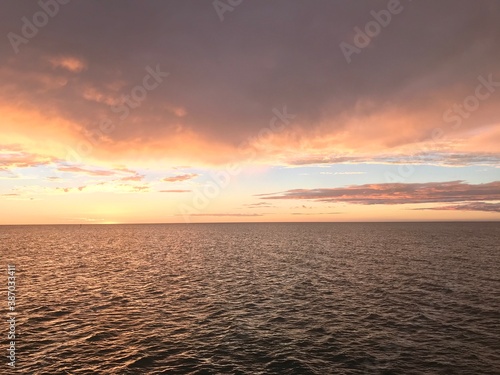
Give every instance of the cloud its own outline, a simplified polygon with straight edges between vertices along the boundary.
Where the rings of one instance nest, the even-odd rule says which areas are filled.
[[[415,210],[434,210],[457,211],[476,211],[491,212],[500,213],[500,203],[473,202],[468,203],[457,205],[451,205],[435,207],[421,208]]]
[[[50,164],[55,162],[58,160],[53,157],[41,155],[23,151],[17,146],[5,146],[0,145],[0,171],[15,168],[27,168]]]
[[[273,194],[260,194],[261,199],[312,200],[322,202],[341,202],[366,205],[379,204],[413,204],[443,202],[477,201],[500,200],[500,181],[475,185],[466,183],[462,181],[449,181],[451,182],[413,183],[397,183],[375,184],[355,185],[339,188],[295,189]]]
[[[191,192],[191,190],[174,189],[170,189],[172,190],[159,190],[159,192],[166,193],[184,193]]]
[[[366,174],[366,172],[335,172],[334,175],[359,175]]]
[[[307,216],[324,215],[332,215],[343,214],[343,212],[336,212],[318,213],[298,213],[296,212],[291,214],[291,215],[296,216]]]
[[[92,169],[87,167],[73,166],[60,166],[56,169],[61,172],[72,173],[80,173],[85,175],[102,177],[113,176],[128,174],[128,176],[123,177],[116,181],[142,181],[145,176],[138,173],[130,169],[123,167],[116,168],[110,169]],[[49,178],[52,179],[58,179],[56,178]]]
[[[180,182],[189,180],[197,177],[198,175],[199,174],[192,173],[190,174],[186,174],[175,176],[163,178],[161,181],[166,182]]]
[[[84,89],[83,90],[82,95],[84,99],[91,101],[94,101],[98,103],[103,103],[111,106],[120,104],[120,100],[115,97],[97,89],[93,87],[88,87]]]
[[[119,180],[121,181],[142,181],[144,179],[145,175],[144,175],[134,174],[136,175],[124,177]]]
[[[275,207],[271,204],[266,202],[260,202],[258,203],[246,204],[242,206],[244,207],[252,209],[265,208],[270,208]]]
[[[245,158],[237,152],[239,145],[268,127],[273,117],[272,109],[286,107],[297,117],[257,150],[257,158],[295,158],[304,161],[311,154],[320,154],[318,162],[333,149],[346,155],[328,162],[350,162],[359,155],[369,156],[405,147],[416,153],[418,146],[428,141],[436,128],[442,128],[452,150],[465,153],[494,152],[498,144],[499,130],[495,129],[500,113],[498,89],[456,128],[443,119],[443,113],[475,92],[479,74],[500,81],[500,50],[496,48],[499,35],[500,2],[455,0],[405,2],[406,9],[348,64],[338,46],[342,42],[352,42],[355,26],[363,27],[372,12],[386,8],[388,1],[253,1],[225,15],[227,20],[222,24],[210,3],[179,0],[166,2],[140,1],[117,7],[115,2],[75,2],[64,9],[64,15],[50,20],[50,25],[39,33],[16,54],[6,39],[0,46],[0,56],[4,57],[0,71],[0,106],[8,108],[23,108],[24,112],[46,111],[41,122],[31,115],[22,123],[0,124],[0,132],[24,141],[35,133],[51,141],[55,148],[76,147],[94,133],[100,120],[110,118],[117,128],[93,146],[92,157],[111,161],[139,156],[153,160],[176,157],[189,164],[200,161],[218,163]],[[143,82],[147,67],[157,67],[171,75],[152,91],[122,119],[112,106]],[[0,14],[0,33],[21,32],[21,18],[34,13],[33,3],[13,0]],[[431,141],[427,146],[438,149]],[[388,70],[388,55],[392,65]]]
[[[121,167],[116,167],[112,170],[119,172],[127,173],[132,174],[137,174],[137,172],[128,168],[127,168],[123,166],[119,166]]]
[[[77,187],[56,187],[55,190],[57,191],[61,191],[66,193],[79,191],[80,192],[87,188],[87,186],[81,186]]]
[[[294,158],[287,161],[290,165],[297,166],[313,165],[352,164],[365,163],[376,164],[394,164],[415,165],[420,164],[444,166],[456,167],[472,165],[483,165],[494,166],[500,164],[500,153],[486,153],[482,152],[470,153],[442,152],[418,152],[414,153],[395,153],[391,155],[359,155],[355,156],[329,155],[304,156],[299,158]],[[367,172],[321,172],[321,174],[333,174],[337,175],[350,174],[364,174]]]
[[[366,172],[320,172],[320,174],[325,175],[359,175],[366,174]]]
[[[74,73],[79,73],[87,68],[87,64],[81,59],[75,57],[67,56],[62,56],[58,57],[53,57],[49,59],[49,60],[53,67],[59,67],[67,70]]]
[[[70,167],[59,167],[58,170],[62,172],[79,173],[81,173],[86,174],[92,176],[112,176],[116,174],[114,171],[106,170],[93,170],[80,167],[72,166]]]
[[[251,213],[247,214],[239,213],[215,213],[213,214],[207,213],[203,214],[192,214],[189,216],[199,216],[204,217],[202,216],[213,217],[254,217],[263,216],[266,214]],[[182,215],[177,215],[180,216]]]
[[[149,192],[151,187],[147,184],[143,184],[139,185],[135,184],[130,184],[116,183],[121,180],[112,180],[110,181],[102,181],[97,183],[89,184],[81,186],[69,186],[61,187],[61,186],[53,188],[49,187],[35,187],[35,191],[45,194],[46,193],[76,193],[84,191],[89,192],[94,192],[103,193],[103,192],[115,194]]]

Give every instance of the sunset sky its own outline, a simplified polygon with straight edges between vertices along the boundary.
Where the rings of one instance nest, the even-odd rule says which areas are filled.
[[[500,220],[500,0],[341,1],[329,0],[112,1],[43,0],[39,2],[9,0],[0,5],[0,209],[0,224],[157,223],[196,222]]]

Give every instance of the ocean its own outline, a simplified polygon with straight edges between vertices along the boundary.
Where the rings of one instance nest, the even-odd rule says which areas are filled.
[[[4,318],[0,374],[375,374],[500,374],[500,223],[290,223],[226,224],[0,226],[0,259],[4,272],[0,312],[7,316],[8,265],[15,266],[15,369],[8,365],[9,322]]]

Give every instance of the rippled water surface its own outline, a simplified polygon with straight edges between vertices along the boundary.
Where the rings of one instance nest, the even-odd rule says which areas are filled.
[[[0,227],[0,252],[7,286],[7,263],[15,263],[17,270],[17,374],[401,374],[500,374],[500,223],[310,224],[223,224],[72,226],[20,226]],[[5,360],[0,365],[0,373],[10,373]]]

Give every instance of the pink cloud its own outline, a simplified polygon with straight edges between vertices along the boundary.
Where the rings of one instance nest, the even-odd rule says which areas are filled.
[[[124,177],[119,180],[121,181],[142,181],[142,179],[146,176],[137,174],[133,176]]]
[[[0,170],[5,170],[13,168],[25,168],[34,167],[42,165],[47,165],[55,162],[58,160],[56,158],[49,156],[43,156],[35,153],[31,153],[22,151],[16,146],[0,146]]]
[[[268,194],[260,194],[261,199],[276,199],[309,200],[324,202],[342,202],[367,205],[376,204],[410,204],[442,202],[479,201],[500,200],[500,181],[476,185],[466,183],[462,181],[451,181],[439,183],[396,183],[353,185],[340,188],[294,189],[280,193]]]
[[[80,192],[84,190],[88,186],[82,186],[78,187],[64,187],[66,188],[60,187],[56,187],[55,189],[59,191],[62,191],[66,193],[71,192],[80,191]]]
[[[425,208],[421,208],[418,210],[434,210],[457,211],[478,211],[489,212],[500,213],[500,203],[473,202],[468,203],[457,205],[451,205],[435,207]]]

